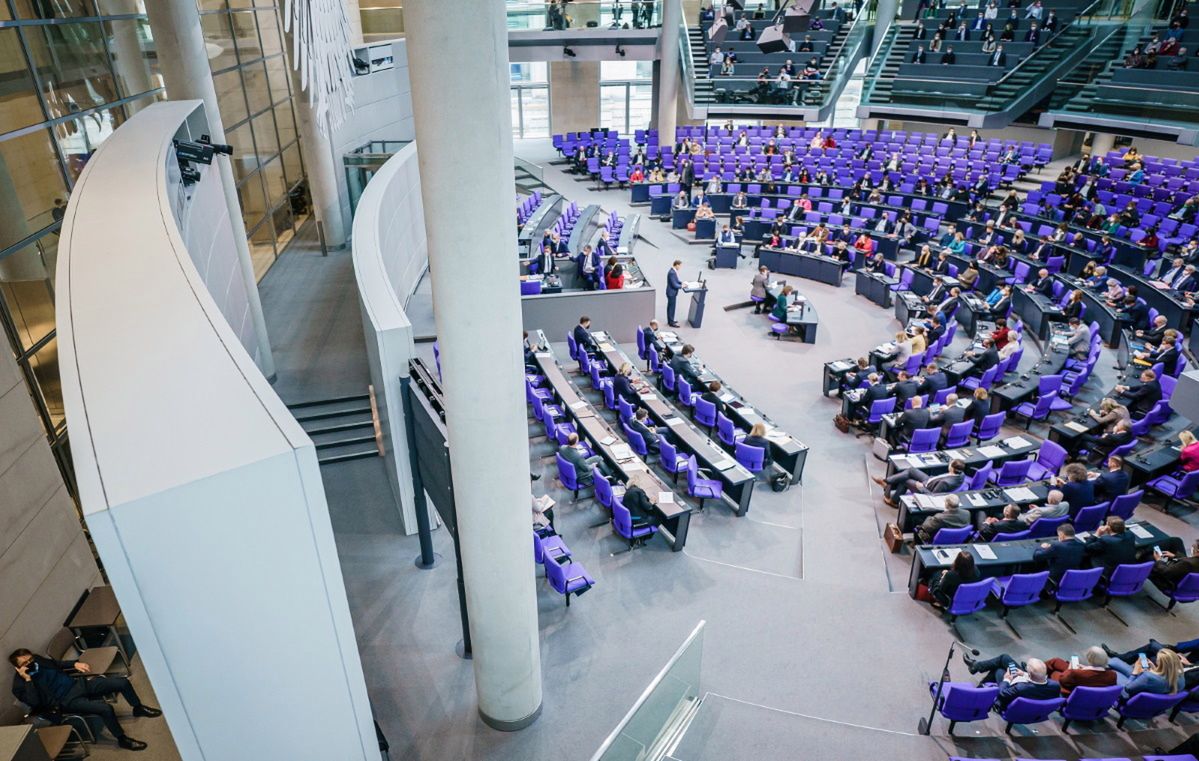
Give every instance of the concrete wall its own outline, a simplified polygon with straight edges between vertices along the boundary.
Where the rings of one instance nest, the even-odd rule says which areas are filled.
[[[0,649],[5,655],[20,646],[40,652],[63,623],[80,596],[101,578],[84,535],[78,513],[65,487],[30,398],[29,391],[10,352],[0,350],[0,612]],[[21,712],[8,694],[8,699],[0,700],[0,724],[19,723]]]
[[[338,194],[342,204],[343,220],[350,221],[350,204],[342,156],[372,140],[413,140],[415,136],[405,39],[392,42],[394,68],[354,78],[354,93],[355,111],[330,138],[337,169]]]
[[[552,61],[548,63],[550,98],[550,134],[589,130],[600,125],[600,61]]]

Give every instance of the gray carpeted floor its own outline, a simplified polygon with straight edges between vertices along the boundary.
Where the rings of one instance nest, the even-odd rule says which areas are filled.
[[[395,759],[540,759],[589,757],[699,620],[707,621],[702,690],[712,693],[677,753],[680,761],[735,758],[944,759],[948,750],[973,755],[1064,757],[1131,754],[1134,745],[1174,744],[1199,725],[1183,718],[1183,728],[1117,735],[1110,724],[1063,737],[1053,722],[1007,740],[997,719],[960,729],[949,739],[938,721],[932,738],[913,736],[918,718],[927,712],[926,683],[940,669],[952,634],[940,617],[905,593],[910,555],[888,555],[879,538],[882,524],[893,516],[867,477],[883,467],[869,456],[866,440],[838,434],[830,422],[839,404],[820,395],[821,364],[830,359],[861,354],[897,328],[892,315],[853,293],[851,277],[842,288],[797,281],[820,312],[819,338],[815,344],[777,342],[766,335],[766,318],[720,307],[747,299],[751,262],[736,270],[705,271],[711,291],[704,328],[680,331],[705,360],[750,400],[811,447],[804,484],[779,495],[759,488],[747,517],[739,519],[720,506],[695,517],[686,552],[672,554],[660,539],[633,553],[610,555],[623,546],[606,527],[590,528],[602,515],[589,499],[574,505],[553,483],[552,458],[531,466],[545,475],[533,488],[554,495],[560,532],[599,585],[567,609],[542,581],[538,584],[545,701],[542,718],[521,733],[505,734],[486,728],[477,717],[470,664],[453,654],[460,633],[451,546],[445,532],[436,532],[435,545],[444,560],[431,572],[415,569],[416,539],[398,534],[382,470],[374,460],[325,467],[325,482],[370,693]],[[366,386],[366,371],[348,253],[322,258],[309,247],[292,247],[263,282],[263,299],[280,369],[277,387],[286,401],[326,397]],[[1170,616],[1140,599],[1117,604],[1129,628],[1095,607],[1070,611],[1077,637],[1036,609],[1012,613],[1024,639],[1017,639],[992,610],[957,625],[964,639],[985,653],[1046,656],[1070,654],[1098,641],[1129,648],[1151,635],[1169,641],[1199,636],[1192,607]],[[681,257],[689,274],[702,266],[708,250],[679,242],[664,223],[646,220],[636,254],[653,281],[661,285],[671,260]],[[571,199],[627,213],[627,191],[595,192],[549,165],[545,181]],[[1142,506],[1153,522],[1191,542],[1195,528]],[[517,144],[520,156],[541,164],[553,157],[548,141]],[[533,455],[545,458],[554,450],[535,438]],[[1105,356],[1097,387],[1107,384],[1112,372]]]

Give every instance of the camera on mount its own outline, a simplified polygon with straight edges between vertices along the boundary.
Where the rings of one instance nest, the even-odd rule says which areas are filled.
[[[200,171],[192,164],[198,164],[210,165],[215,154],[219,153],[232,156],[233,151],[232,146],[225,144],[213,144],[209,135],[204,134],[195,142],[175,139],[173,143],[183,182],[185,186],[193,184],[199,180],[201,176]]]

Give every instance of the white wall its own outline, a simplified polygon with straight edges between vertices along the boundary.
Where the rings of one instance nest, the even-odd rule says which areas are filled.
[[[405,533],[416,532],[416,519],[404,419],[405,409],[401,380],[409,375],[408,364],[414,353],[412,326],[403,310],[429,264],[416,144],[411,143],[386,162],[367,185],[359,202],[352,232],[353,260],[360,301],[364,334],[382,432],[387,470]]]
[[[186,761],[258,761],[265,759],[379,761],[372,718],[314,446],[263,377],[221,310],[237,302],[225,292],[210,293],[205,282],[223,283],[227,236],[216,230],[208,257],[190,253],[178,222],[192,215],[189,231],[199,237],[201,221],[229,225],[221,216],[220,173],[206,167],[193,194],[181,193],[174,180],[172,138],[185,120],[203,121],[200,100],[152,104],[121,126],[91,158],[71,197],[59,246],[57,323],[63,391],[82,506],[90,529],[182,758]],[[213,264],[202,277],[193,258]]]
[[[372,140],[413,140],[415,135],[405,39],[399,39],[392,42],[394,68],[353,78],[355,111],[331,136],[331,140],[337,172],[338,190],[342,205],[343,219],[349,221],[351,213],[342,156]]]

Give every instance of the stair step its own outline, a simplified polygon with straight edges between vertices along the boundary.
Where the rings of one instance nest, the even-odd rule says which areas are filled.
[[[369,394],[358,394],[352,395],[341,396],[318,400],[311,400],[302,402],[290,403],[286,405],[289,410],[301,409],[352,401],[369,400]]]
[[[375,443],[375,438],[372,431],[371,435],[358,436],[317,443],[314,444],[317,450],[338,448],[338,447],[368,443]]]
[[[377,449],[363,449],[363,450],[341,453],[324,457],[318,457],[318,464],[325,465],[374,457],[378,457],[379,453]]]
[[[373,430],[374,423],[372,419],[345,422],[314,428],[306,428],[305,431],[310,437],[313,436],[357,430],[369,429]]]
[[[355,406],[309,413],[295,416],[296,420],[300,423],[318,420],[322,420],[349,415],[358,414],[371,414],[371,409],[369,404],[363,405],[359,404]]]

